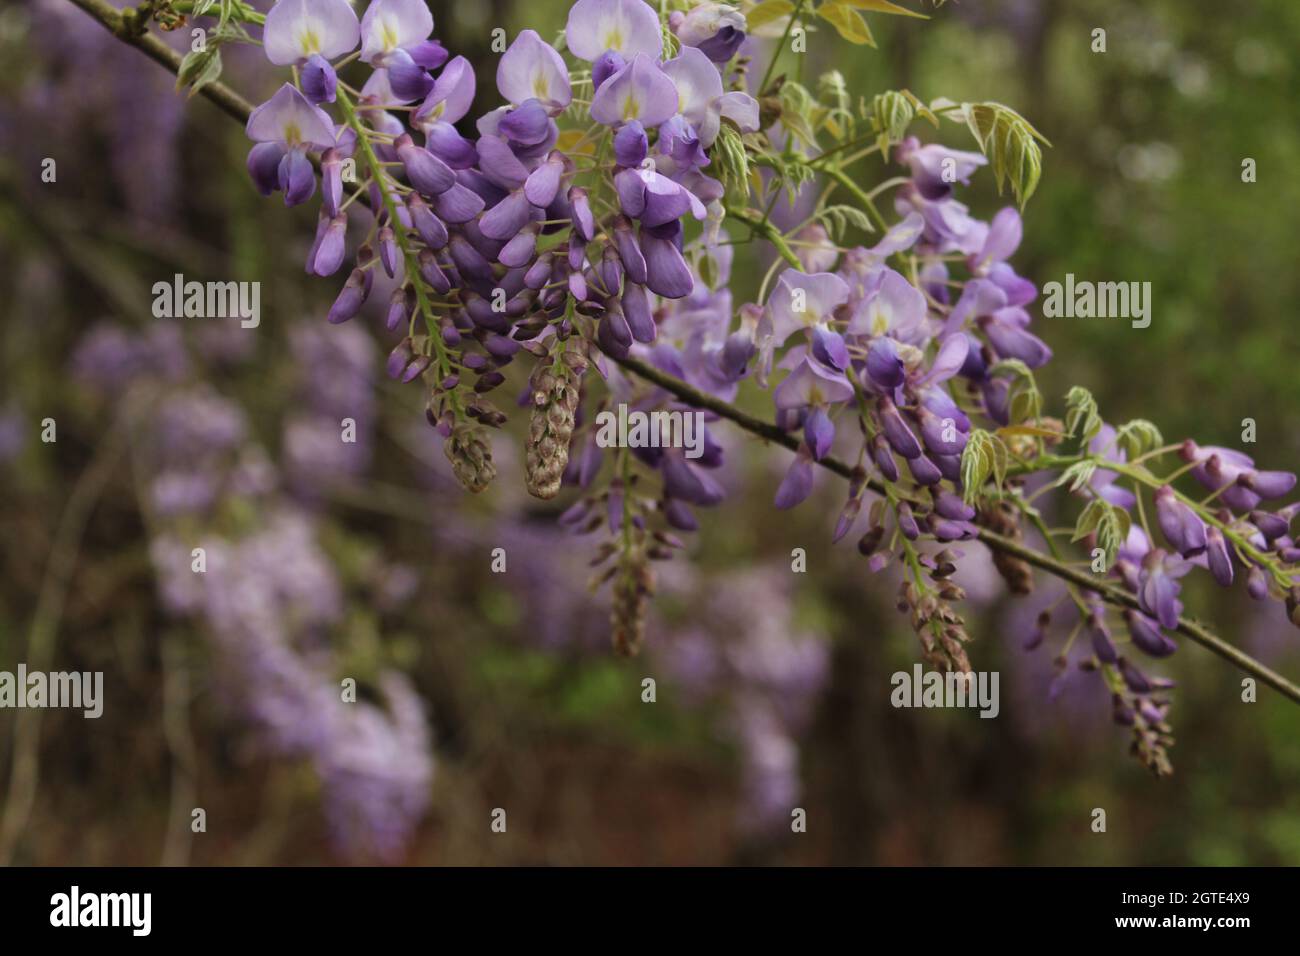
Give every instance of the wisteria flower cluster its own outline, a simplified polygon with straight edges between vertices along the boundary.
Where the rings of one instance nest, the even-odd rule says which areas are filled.
[[[311,417],[297,417],[286,424],[285,444],[291,472],[284,476],[253,437],[242,407],[196,379],[190,356],[176,326],[160,325],[143,338],[103,322],[88,332],[72,356],[74,380],[95,395],[129,409],[134,465],[142,478],[141,499],[162,606],[171,619],[199,623],[209,642],[217,695],[262,751],[277,758],[309,761],[318,776],[323,811],[336,852],[355,860],[397,861],[428,808],[434,769],[425,707],[405,673],[388,666],[373,675],[376,702],[343,699],[338,675],[348,671],[327,638],[345,619],[344,583],[320,541],[322,528],[312,507],[316,486],[303,483],[312,463],[317,482],[357,464],[338,460],[337,421],[329,470],[301,452],[303,431],[315,428]],[[301,398],[319,417],[341,400],[355,416],[372,394],[371,342],[359,328],[327,337],[306,325],[293,338],[300,353],[311,358]],[[400,565],[380,571],[389,585],[401,576]],[[372,422],[364,418],[358,424],[365,439]]]
[[[387,360],[388,375],[426,390],[428,416],[462,485],[481,492],[496,476],[489,435],[510,417],[491,400],[515,361],[530,360],[525,485],[543,500],[572,485],[579,494],[558,520],[578,533],[599,534],[596,584],[611,584],[614,646],[630,654],[642,643],[654,561],[670,558],[696,524],[695,509],[720,503],[722,449],[706,430],[702,455],[688,459],[679,448],[602,448],[593,425],[597,413],[618,403],[644,410],[700,410],[754,427],[729,404],[744,380],[771,391],[776,425],[760,431],[796,451],[773,502],[786,510],[810,497],[818,465],[850,478],[832,538],[854,537],[871,570],[900,569],[899,607],[909,615],[927,662],[942,670],[970,670],[955,570],[968,541],[985,542],[1012,593],[1033,589],[1032,565],[1063,569],[1062,536],[1086,546],[1093,576],[1067,578],[1076,626],[1058,639],[1066,649],[1084,632],[1094,652],[1086,661],[1113,699],[1115,721],[1132,728],[1134,753],[1157,773],[1168,773],[1170,681],[1145,669],[1177,648],[1172,633],[1199,633],[1183,619],[1179,581],[1198,564],[1224,587],[1243,577],[1251,597],[1278,599],[1300,625],[1300,551],[1290,527],[1298,506],[1270,507],[1294,489],[1294,474],[1262,469],[1237,450],[1166,442],[1150,421],[1106,424],[1087,389],[1071,389],[1062,419],[1048,416],[1034,375],[1053,355],[1033,326],[1038,287],[1011,265],[1024,229],[1020,212],[1039,182],[1044,137],[1003,104],[921,100],[906,90],[856,97],[833,69],[810,88],[770,67],[758,77],[747,10],[726,3],[674,0],[658,10],[641,0],[577,0],[556,43],[523,29],[499,58],[494,79],[501,104],[468,124],[480,77],[433,38],[434,22],[423,0],[372,0],[359,19],[345,0],[279,0],[266,16],[261,40],[271,63],[292,68],[293,78],[250,115],[248,171],[259,190],[301,205],[320,193],[319,218],[306,269],[319,276],[347,275],[326,319],[342,324],[362,312],[381,269],[396,285],[383,313],[400,340]],[[748,8],[756,30],[781,40],[814,14],[855,44],[872,40],[862,14],[838,4],[779,10]],[[729,280],[734,246],[763,241],[773,262],[753,302],[733,303]],[[957,195],[985,166],[1020,202],[980,219]],[[911,130],[918,121],[966,126],[978,150],[922,142]],[[1055,488],[1081,504],[1073,528],[1050,530],[1037,502]],[[868,188],[862,171],[871,159],[897,164],[896,175]],[[1059,631],[1046,611],[1027,643],[1034,648]],[[1209,494],[1199,499],[1175,484],[1187,471]],[[1185,465],[1160,475],[1156,463],[1177,453]],[[1039,536],[1050,554],[1031,551],[1025,535]],[[853,234],[873,234],[870,246],[844,244]],[[365,238],[349,247],[349,224],[357,222]],[[893,4],[871,4],[880,13],[912,13]]]

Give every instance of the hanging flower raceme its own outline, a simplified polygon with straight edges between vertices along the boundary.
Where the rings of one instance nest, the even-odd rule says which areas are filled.
[[[667,415],[695,414],[689,396],[731,401],[745,379],[772,391],[775,420],[795,454],[774,495],[778,509],[810,499],[819,462],[851,477],[832,535],[837,542],[866,522],[856,546],[873,572],[895,564],[903,578],[898,596],[929,662],[946,669],[970,668],[955,573],[964,540],[1003,542],[993,562],[1013,594],[1029,593],[1034,573],[1021,555],[1027,522],[1046,535],[1036,497],[1058,488],[1081,509],[1073,538],[1091,549],[1094,574],[1127,597],[1069,589],[1089,671],[1097,672],[1141,759],[1158,772],[1167,771],[1169,683],[1133,662],[1174,653],[1183,578],[1199,566],[1225,587],[1244,577],[1246,593],[1300,614],[1300,549],[1290,527],[1298,506],[1268,507],[1294,489],[1294,474],[1264,470],[1233,449],[1164,444],[1151,422],[1104,423],[1086,390],[1071,391],[1064,421],[1047,416],[1034,374],[1053,354],[1036,330],[1037,286],[1012,267],[1025,231],[1020,211],[1010,205],[981,220],[957,195],[986,165],[1026,200],[1038,145],[998,104],[921,104],[908,94],[886,93],[859,109],[839,73],[823,75],[816,94],[787,77],[752,87],[744,13],[728,3],[688,3],[664,16],[644,0],[579,0],[569,9],[562,54],[533,29],[519,31],[495,65],[496,108],[471,118],[478,82],[471,63],[432,40],[433,19],[422,0],[372,0],[359,21],[345,0],[280,0],[266,17],[267,58],[298,73],[249,119],[249,170],[259,190],[298,205],[315,195],[312,154],[319,154],[323,196],[307,270],[333,276],[348,262],[348,226],[365,228],[327,319],[338,324],[363,313],[376,283],[388,281],[380,307],[391,341],[388,374],[426,390],[426,413],[464,487],[480,491],[495,475],[488,432],[509,418],[491,399],[519,362],[529,416],[524,483],[539,498],[578,493],[561,522],[578,533],[602,533],[595,584],[611,583],[617,647],[630,652],[640,641],[655,580],[649,565],[681,547],[674,533],[697,527],[694,510],[723,500],[722,451],[703,415],[697,445],[612,447],[598,440],[596,418],[619,407]],[[766,240],[756,302],[733,302],[729,286],[733,246]],[[977,135],[978,153],[907,136],[912,116],[961,118]],[[870,190],[861,187],[858,162],[876,151],[903,173]],[[1153,463],[1176,450],[1209,499],[1179,491],[1181,471],[1158,477]],[[680,388],[649,386],[619,366],[674,377]],[[1046,644],[1055,628],[1051,613],[1038,619],[1030,646]],[[851,245],[852,230],[873,231],[872,246]],[[1008,170],[1005,152],[1013,138],[1023,162]],[[798,222],[783,229],[782,193]]]

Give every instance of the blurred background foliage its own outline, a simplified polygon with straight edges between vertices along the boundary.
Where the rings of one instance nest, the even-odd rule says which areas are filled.
[[[67,598],[39,611],[51,635],[52,669],[104,670],[108,703],[99,722],[48,710],[35,729],[0,711],[0,784],[12,820],[20,752],[33,747],[39,769],[12,860],[30,863],[309,863],[379,859],[413,863],[1300,864],[1300,710],[1263,688],[1258,704],[1241,703],[1240,675],[1195,646],[1185,646],[1166,669],[1176,679],[1174,778],[1157,782],[1125,755],[1127,736],[1108,724],[1106,695],[1082,674],[1050,701],[1051,662],[1020,650],[1026,610],[1002,596],[980,553],[958,577],[971,591],[975,667],[1003,673],[1001,716],[892,709],[888,676],[918,659],[913,636],[893,607],[893,581],[871,579],[852,547],[827,544],[842,490],[829,483],[792,515],[770,510],[784,455],[731,435],[727,502],[703,519],[687,556],[666,567],[644,658],[622,662],[607,650],[605,597],[584,590],[590,542],[554,531],[554,510],[522,493],[518,421],[494,441],[501,477],[476,500],[455,487],[414,390],[364,376],[375,398],[363,460],[333,466],[305,456],[291,436],[313,394],[297,334],[346,335],[375,373],[392,342],[373,312],[340,331],[323,323],[335,286],[301,274],[315,213],[259,200],[245,177],[243,131],[201,98],[186,104],[164,72],[60,0],[23,0],[0,9],[0,299],[3,309],[0,415],[0,670],[32,659],[38,601],[67,501],[105,451],[126,398],[97,398],[73,357],[101,321],[147,336],[151,283],[172,276],[261,281],[263,323],[256,332],[183,326],[188,374],[237,405],[332,568],[342,606],[323,634],[330,681],[353,675],[369,693],[389,670],[405,673],[425,706],[434,767],[424,807],[394,853],[330,841],[329,778],[261,743],[218,684],[222,650],[197,620],[168,614],[154,561],[135,451],[108,468],[71,561]],[[1242,418],[1259,422],[1254,456],[1266,467],[1295,469],[1300,457],[1296,242],[1300,157],[1295,101],[1300,5],[1286,1],[950,0],[927,21],[873,18],[879,50],[850,47],[823,31],[811,39],[803,79],[834,63],[860,95],[907,87],[923,98],[996,99],[1023,113],[1052,141],[1015,268],[1035,280],[1151,281],[1154,321],[1143,331],[1115,319],[1036,319],[1057,357],[1039,376],[1049,397],[1085,384],[1109,421],[1152,418],[1168,437],[1239,447]],[[567,5],[557,0],[433,3],[438,38],[492,76],[491,28],[560,30]],[[1201,579],[1184,596],[1228,638],[1294,676],[1300,639],[1274,605],[1267,614]],[[279,83],[255,49],[229,50],[225,78],[257,102]],[[733,290],[745,302],[762,270],[740,246]],[[963,199],[985,216],[1004,203],[985,174]],[[208,833],[188,834],[188,806],[207,809]],[[857,168],[868,184],[894,174],[873,158]],[[807,809],[808,833],[789,833],[789,806]],[[43,158],[58,159],[58,183],[38,181]],[[789,572],[793,547],[807,549],[808,573]],[[506,836],[488,829],[495,807],[510,814]],[[45,417],[57,420],[57,444],[38,440]],[[1089,831],[1094,807],[1107,810],[1107,833]],[[657,679],[657,703],[641,702],[643,677]],[[963,130],[946,124],[944,141],[969,149]],[[490,572],[495,547],[506,548],[508,572]],[[1240,181],[1245,157],[1257,160],[1258,182]],[[491,82],[480,80],[478,109],[493,105]],[[1095,28],[1107,30],[1107,52],[1090,51]]]

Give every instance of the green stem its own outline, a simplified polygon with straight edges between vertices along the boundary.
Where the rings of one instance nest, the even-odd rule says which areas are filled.
[[[348,95],[341,88],[337,93],[337,102],[349,127],[355,132],[362,156],[381,195],[382,204],[387,211],[396,243],[403,256],[407,277],[415,291],[419,311],[424,318],[429,341],[435,350],[440,380],[451,374],[452,364],[442,339],[441,332],[419,273],[418,256],[410,244],[401,223],[396,203],[387,183],[387,174],[370,141],[367,128],[362,123]],[[459,411],[459,396],[454,388],[449,394],[453,407]]]
[[[795,269],[802,271],[802,265],[794,251],[786,241],[782,232],[769,222],[747,209],[738,209],[727,207],[727,214],[733,218],[748,225],[756,232],[772,243],[782,258]]]
[[[794,9],[791,13],[783,33],[772,55],[762,79],[757,89],[759,95],[761,96],[768,86],[778,60],[786,45],[795,22],[799,19],[805,4],[805,0],[798,0]]]

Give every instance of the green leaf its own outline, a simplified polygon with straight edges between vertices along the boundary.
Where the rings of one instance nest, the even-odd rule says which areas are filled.
[[[837,204],[828,206],[821,211],[815,218],[824,224],[837,243],[842,239],[846,230],[850,227],[856,228],[864,232],[873,232],[874,228],[868,215],[862,210],[855,206]]]
[[[1095,532],[1098,546],[1103,550],[1107,567],[1112,564],[1119,549],[1127,539],[1131,524],[1131,519],[1127,512],[1099,498],[1093,498],[1081,513],[1076,525],[1072,541],[1078,541]]]
[[[1117,429],[1116,442],[1126,453],[1131,460],[1165,444],[1162,434],[1157,426],[1145,419],[1135,419]]]
[[[717,163],[718,173],[729,201],[743,205],[747,201],[749,189],[749,160],[741,135],[737,129],[727,124],[722,124],[712,154]]]
[[[894,15],[899,15],[923,19],[929,19],[928,15],[917,12],[898,5],[887,0],[840,0],[840,2],[857,9]]]
[[[770,23],[777,21],[793,12],[794,4],[788,0],[764,0],[745,14],[745,18],[748,32],[752,32]]]
[[[1097,403],[1089,391],[1081,386],[1074,386],[1067,395],[1067,413],[1065,422],[1067,434],[1073,438],[1079,430],[1080,444],[1087,444],[1099,433],[1104,424],[1099,414]]]
[[[884,158],[888,156],[888,147],[898,143],[903,139],[915,115],[913,102],[903,93],[895,91],[888,91],[875,96],[872,103],[872,124],[878,135],[876,141]]]
[[[876,44],[867,23],[859,12],[839,0],[829,0],[817,8],[817,14],[832,24],[843,38],[856,45],[867,45],[874,48]]]
[[[1042,396],[1032,372],[1020,359],[1005,359],[994,364],[989,370],[991,377],[1007,371],[1013,378],[1009,388],[1009,408],[1011,424],[1018,424],[1025,421],[1036,420],[1041,416],[1042,404]]]
[[[816,107],[816,102],[807,89],[798,82],[787,79],[781,86],[779,95],[781,104],[781,122],[800,140],[806,145],[819,148],[814,129],[810,122],[810,118]]]
[[[1001,439],[982,429],[974,429],[969,437],[961,459],[961,474],[963,489],[963,497],[967,504],[974,504],[986,482],[991,476],[999,490],[1003,487],[1010,454]]]
[[[189,96],[195,95],[206,85],[217,80],[222,72],[222,62],[218,44],[209,39],[208,45],[202,51],[192,51],[183,58],[177,72],[176,90],[189,87]]]
[[[1042,158],[1039,142],[1051,145],[1027,120],[1010,108],[995,102],[961,103],[960,114],[992,166],[999,192],[1009,183],[1022,209],[1035,190],[1041,176]]]
[[[1090,459],[1077,462],[1068,467],[1055,484],[1062,485],[1069,484],[1069,491],[1076,492],[1089,485],[1097,467],[1096,461]]]

